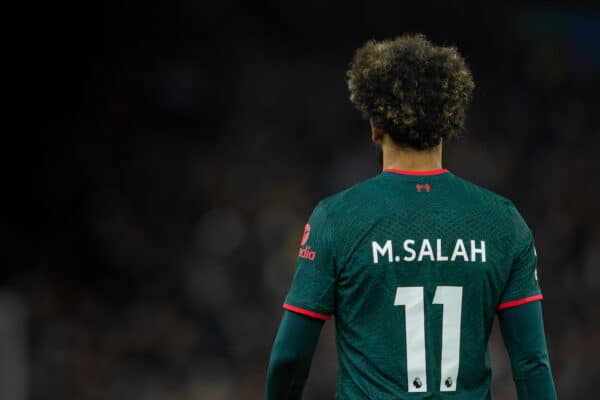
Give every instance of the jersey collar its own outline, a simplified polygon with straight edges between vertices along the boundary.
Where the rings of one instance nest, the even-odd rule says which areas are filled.
[[[449,172],[449,170],[445,169],[440,169],[428,171],[413,171],[409,170],[389,169],[384,169],[384,172],[389,172],[398,174],[402,175],[419,176],[430,176],[443,174]]]

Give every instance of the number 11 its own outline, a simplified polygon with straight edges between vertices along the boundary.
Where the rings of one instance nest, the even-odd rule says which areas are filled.
[[[407,353],[408,392],[427,392],[427,386],[424,311],[424,302],[423,287],[397,287],[394,306],[405,306]],[[440,391],[446,392],[456,391],[459,366],[462,301],[462,287],[456,286],[437,286],[432,304],[443,304],[441,372]]]

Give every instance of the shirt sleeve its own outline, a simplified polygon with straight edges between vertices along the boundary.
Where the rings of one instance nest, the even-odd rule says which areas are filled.
[[[330,319],[335,310],[336,268],[333,244],[334,230],[330,219],[321,202],[314,210],[305,228],[300,245],[294,277],[283,307],[288,310],[311,317],[324,320]]]
[[[312,359],[315,351],[324,321],[303,316],[293,312],[284,312],[278,333],[273,345],[267,374],[266,387],[266,400],[301,400],[305,384],[308,377]]]
[[[553,380],[545,338],[542,308],[538,301],[518,307],[508,309],[498,314],[502,334],[511,362],[513,377],[516,387],[518,400],[556,400],[557,396]]]
[[[498,309],[500,310],[525,304],[534,301],[542,300],[541,289],[538,282],[537,267],[537,253],[534,244],[533,234],[517,211],[513,208],[515,215],[516,226],[515,233],[516,250],[509,276],[502,295]]]

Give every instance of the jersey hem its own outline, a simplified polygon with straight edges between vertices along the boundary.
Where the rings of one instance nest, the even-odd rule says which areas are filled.
[[[537,294],[539,295],[536,295],[517,300],[501,303],[497,308],[498,311],[509,308],[514,307],[536,301],[542,300],[543,298],[542,294]]]
[[[322,320],[326,321],[331,319],[331,316],[326,315],[318,313],[298,307],[285,303],[284,302],[283,307],[284,309],[303,315],[313,318]]]

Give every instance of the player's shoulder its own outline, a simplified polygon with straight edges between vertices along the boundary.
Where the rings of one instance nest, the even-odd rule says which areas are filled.
[[[318,203],[317,207],[324,209],[324,211],[330,214],[337,214],[344,211],[351,211],[357,207],[359,207],[373,197],[373,191],[377,188],[380,175],[378,175],[362,181],[343,190],[325,197]]]
[[[506,197],[491,190],[469,181],[456,175],[452,174],[453,182],[468,196],[470,205],[473,206],[475,202],[480,208],[484,208],[488,210],[492,213],[497,216],[497,222],[503,225],[505,224],[511,230],[529,230],[513,201]]]
[[[456,175],[452,174],[452,177],[455,185],[456,185],[469,196],[471,201],[477,201],[487,205],[489,207],[493,207],[510,212],[516,207],[511,200],[504,196],[498,193],[474,183]]]

